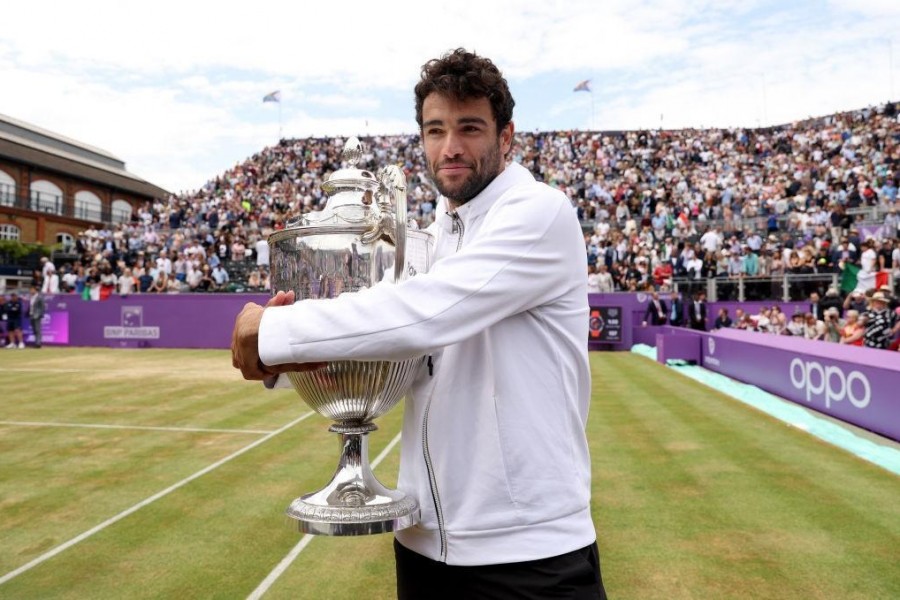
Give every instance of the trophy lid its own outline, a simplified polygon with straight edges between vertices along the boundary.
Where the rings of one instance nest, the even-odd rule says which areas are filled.
[[[373,191],[378,189],[378,182],[375,175],[369,171],[358,169],[356,165],[362,156],[362,148],[359,139],[355,137],[350,137],[345,144],[342,153],[343,162],[349,163],[348,167],[337,170],[322,185],[323,191],[330,196],[342,191]]]

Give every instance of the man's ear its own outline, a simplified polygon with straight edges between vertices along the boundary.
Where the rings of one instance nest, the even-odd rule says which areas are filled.
[[[510,152],[514,135],[514,124],[511,120],[499,133],[499,139],[500,143],[501,155],[505,157]]]

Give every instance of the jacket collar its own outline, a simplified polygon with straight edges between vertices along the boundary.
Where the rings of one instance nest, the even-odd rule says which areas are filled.
[[[493,205],[498,198],[510,188],[516,185],[535,181],[533,176],[528,169],[515,162],[506,165],[504,169],[490,182],[486,188],[468,202],[456,209],[457,216],[466,224],[484,215]],[[452,230],[453,218],[449,215],[451,211],[447,197],[441,196],[437,203],[436,220],[440,227],[448,232]]]

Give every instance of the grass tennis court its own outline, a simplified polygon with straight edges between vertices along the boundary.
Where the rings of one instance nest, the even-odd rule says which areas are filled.
[[[337,436],[327,432],[328,421],[310,411],[292,391],[268,392],[239,378],[226,351],[70,349],[46,348],[39,351],[0,350],[0,592],[0,598],[247,598],[293,549],[296,557],[270,578],[264,598],[392,598],[394,586],[391,535],[351,538],[310,538],[306,544],[281,514],[292,498],[325,485],[338,459]],[[900,478],[836,449],[642,357],[626,353],[596,353],[592,355],[594,391],[589,433],[593,455],[595,514],[607,591],[612,599],[825,598],[900,599]],[[370,444],[370,459],[376,459],[399,433],[401,409],[380,418]],[[385,484],[394,486],[399,452],[392,446],[374,470]]]

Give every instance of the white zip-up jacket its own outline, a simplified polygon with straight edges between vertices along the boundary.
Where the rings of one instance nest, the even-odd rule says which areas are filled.
[[[398,488],[418,499],[423,514],[420,524],[396,533],[399,543],[427,557],[454,565],[498,564],[546,558],[581,548],[596,540],[590,509],[590,459],[585,433],[590,391],[590,375],[587,354],[588,313],[583,238],[575,212],[565,195],[537,181],[524,167],[512,162],[480,194],[452,213],[442,197],[432,229],[436,237],[433,269],[398,284],[383,283],[366,290],[326,300],[309,300],[265,310],[260,329],[259,355],[265,364],[353,359],[402,359],[431,354],[406,402]]]

